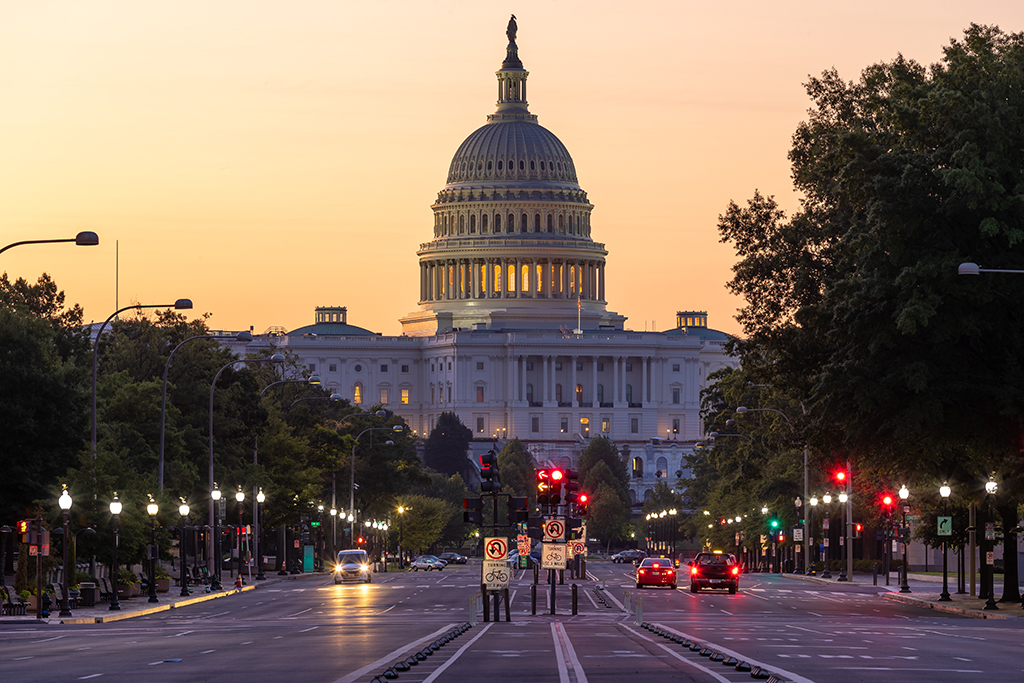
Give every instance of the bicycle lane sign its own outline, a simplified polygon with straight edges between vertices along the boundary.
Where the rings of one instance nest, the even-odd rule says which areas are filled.
[[[507,561],[497,561],[485,559],[482,564],[482,582],[488,591],[497,590],[503,590],[508,588],[511,580],[512,570]]]

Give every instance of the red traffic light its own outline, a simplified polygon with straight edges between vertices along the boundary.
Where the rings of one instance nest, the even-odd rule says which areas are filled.
[[[844,471],[840,470],[834,474],[835,479],[839,482],[845,482],[848,474]]]
[[[365,539],[363,537],[359,537],[357,541],[358,544],[361,545],[365,543]]]
[[[588,502],[589,498],[587,494],[583,493],[581,493],[578,499],[579,503],[584,505]]]
[[[564,474],[563,474],[562,470],[556,469],[552,469],[550,472],[550,479],[554,482],[560,482],[563,478]]]
[[[886,494],[883,498],[882,501],[885,506],[889,506],[893,504],[893,499],[891,495]]]

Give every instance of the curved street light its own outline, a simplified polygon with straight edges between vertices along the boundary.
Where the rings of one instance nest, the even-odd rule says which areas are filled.
[[[109,503],[109,509],[113,518],[113,536],[112,561],[111,571],[112,581],[112,592],[109,605],[109,611],[119,611],[120,607],[118,596],[118,567],[117,552],[119,544],[119,534],[118,523],[123,507],[115,491],[113,500]]]
[[[180,498],[181,502],[178,509],[181,520],[181,524],[179,544],[180,580],[181,587],[180,596],[187,597],[190,595],[188,587],[188,583],[186,571],[186,554],[185,535],[187,518],[190,512],[190,508],[184,498]]]
[[[95,232],[87,231],[81,231],[74,238],[41,240],[25,240],[9,244],[0,249],[0,253],[17,246],[32,244],[65,243],[73,242],[78,246],[97,246],[99,243],[99,237]]]
[[[69,535],[68,531],[69,525],[69,511],[72,506],[73,502],[65,484],[58,502],[59,506],[62,511],[63,519],[63,540],[62,589],[62,602],[59,616],[63,618],[72,616],[69,601],[69,580],[68,557]]]
[[[350,465],[350,504],[348,518],[350,525],[350,541],[355,541],[354,524],[355,515],[354,512],[354,499],[355,483],[354,479],[355,469],[355,454],[359,440],[364,434],[374,431],[389,431],[397,433],[403,432],[405,428],[404,425],[399,424],[391,427],[373,427],[365,429],[356,436],[352,449]]]

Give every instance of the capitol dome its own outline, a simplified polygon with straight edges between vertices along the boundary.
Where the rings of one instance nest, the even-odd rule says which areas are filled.
[[[497,73],[497,110],[461,143],[452,159],[445,184],[431,208],[434,215],[433,240],[420,245],[420,310],[402,319],[404,333],[411,335],[435,334],[452,329],[622,329],[625,318],[605,309],[605,245],[591,240],[591,213],[594,208],[578,183],[575,165],[565,145],[530,113],[526,97],[528,73],[519,58],[516,40],[517,27],[513,16],[508,27],[506,57]]]

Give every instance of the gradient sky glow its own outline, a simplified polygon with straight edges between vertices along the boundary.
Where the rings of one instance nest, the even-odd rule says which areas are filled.
[[[609,309],[628,316],[627,329],[672,328],[676,309],[708,309],[712,327],[739,334],[734,315],[741,302],[725,291],[735,254],[718,240],[716,221],[731,199],[742,203],[758,188],[792,210],[796,205],[786,156],[792,133],[809,106],[802,83],[832,66],[850,81],[866,66],[901,54],[926,64],[939,60],[942,46],[973,22],[1021,32],[1024,22],[1021,0],[824,2],[728,0],[718,3],[577,1],[447,2],[116,1],[0,2],[0,8],[0,246],[20,240],[72,237],[82,229],[99,233],[101,246],[25,245],[0,254],[0,271],[31,280],[48,271],[88,320],[102,320],[115,310],[115,241],[120,243],[119,304],[160,303],[188,296],[216,329],[296,328],[312,322],[315,305],[347,305],[349,322],[387,335],[400,333],[398,318],[416,309],[419,286],[416,249],[432,237],[431,203],[444,184],[449,163],[460,143],[493,112],[508,15],[517,14],[519,54],[529,72],[529,109],[566,144],[594,208],[592,237],[608,247],[607,293]]]

